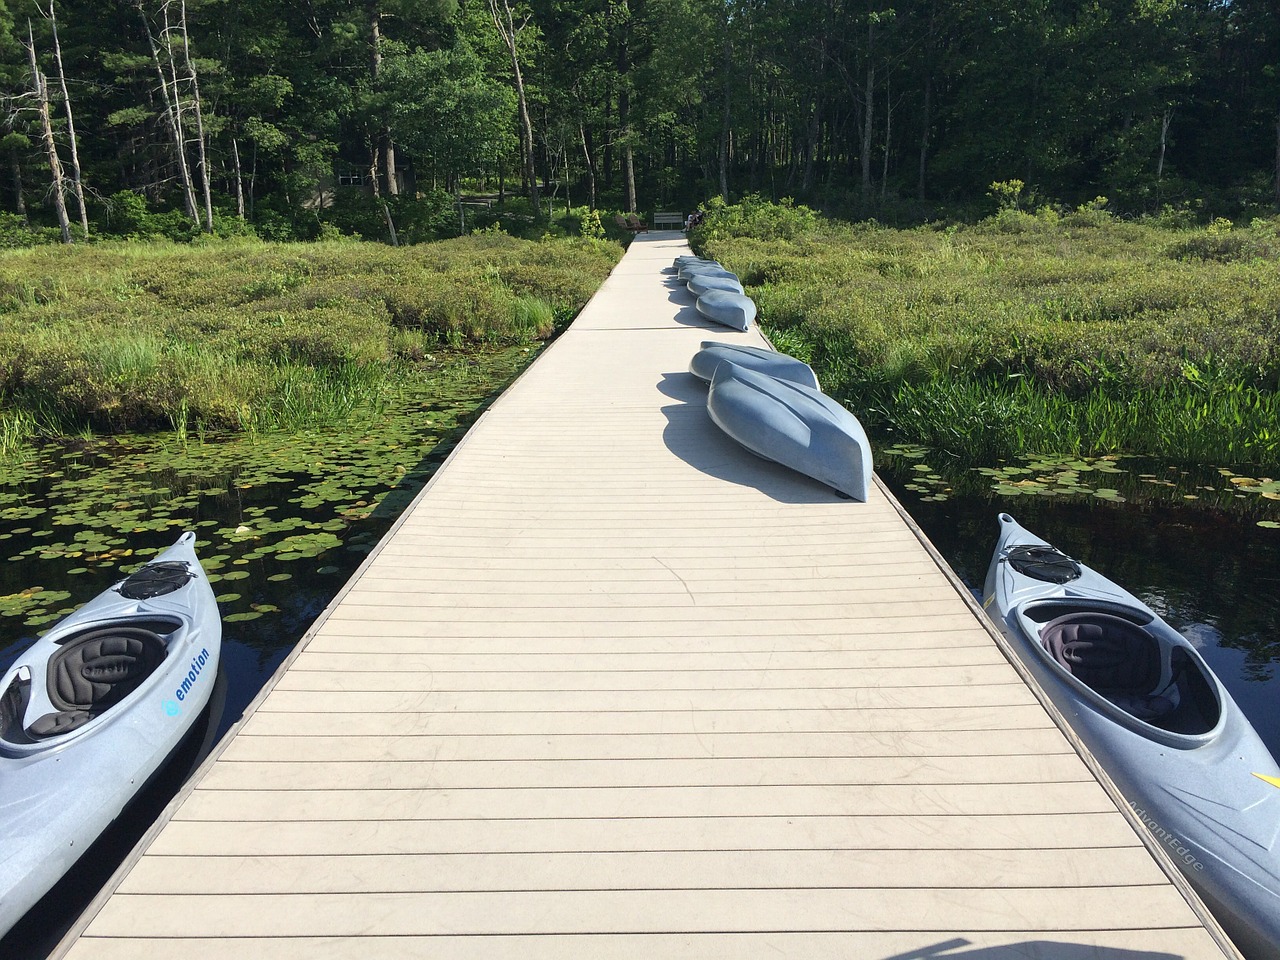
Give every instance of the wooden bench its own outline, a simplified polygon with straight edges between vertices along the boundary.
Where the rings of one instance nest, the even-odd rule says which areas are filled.
[[[665,212],[655,212],[652,220],[654,229],[684,229],[685,219],[684,214],[677,212],[667,211]]]
[[[625,217],[620,214],[615,214],[614,218],[619,227],[633,233],[647,232],[648,228],[639,218],[632,214],[627,214]]]

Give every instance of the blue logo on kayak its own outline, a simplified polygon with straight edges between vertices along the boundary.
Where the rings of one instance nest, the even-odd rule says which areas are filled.
[[[165,700],[163,704],[163,708],[166,715],[172,717],[179,715],[181,712],[181,708],[179,704],[172,700]]]
[[[202,648],[200,654],[192,659],[189,670],[175,694],[178,701],[182,702],[193,687],[210,657],[207,649]]]

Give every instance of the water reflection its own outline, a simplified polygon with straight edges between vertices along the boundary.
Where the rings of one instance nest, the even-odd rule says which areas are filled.
[[[1136,490],[1108,477],[1109,486],[1123,491],[1120,500],[1082,496],[1000,496],[985,481],[974,483],[967,477],[946,485],[947,495],[939,500],[936,484],[922,490],[910,463],[888,463],[881,476],[967,586],[979,596],[997,535],[997,513],[1007,511],[1023,526],[1113,580],[1148,604],[1174,627],[1192,639],[1274,754],[1280,758],[1280,678],[1280,531],[1259,524],[1259,510],[1274,510],[1274,503],[1247,499],[1233,511],[1237,494],[1226,488],[1227,506],[1185,501],[1183,493],[1187,480],[1173,488],[1148,484]]]

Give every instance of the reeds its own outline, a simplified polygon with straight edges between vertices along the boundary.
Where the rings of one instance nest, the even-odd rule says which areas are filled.
[[[171,429],[180,440],[195,430],[259,431],[320,426],[382,403],[406,368],[443,346],[466,350],[473,344],[523,344],[546,338],[582,307],[622,253],[615,245],[581,240],[526,241],[490,234],[397,250],[355,243],[273,244],[234,242],[197,245],[105,243],[71,249],[40,248],[0,255],[0,450],[14,450],[28,438],[94,430],[107,433]]]
[[[1280,404],[1280,220],[1173,230],[1154,223],[1116,221],[1097,203],[1084,210],[997,217],[979,224],[902,230],[804,219],[786,207],[765,216],[757,206],[712,222],[694,242],[743,276],[759,306],[762,325],[779,346],[813,363],[826,387],[894,441],[914,441],[964,457],[1029,455],[1043,452],[1148,454],[1174,463],[1277,463]]]

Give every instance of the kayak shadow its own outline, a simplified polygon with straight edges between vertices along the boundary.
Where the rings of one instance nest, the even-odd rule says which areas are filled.
[[[668,421],[663,434],[664,443],[671,452],[688,464],[703,473],[740,486],[751,487],[781,503],[835,503],[846,499],[829,487],[791,469],[760,457],[738,444],[717,427],[708,414],[706,406],[706,385],[690,373],[664,373],[658,387],[660,393],[680,402],[660,408]]]
[[[1128,948],[1110,947],[1079,943],[1039,940],[968,949],[962,949],[973,945],[961,937],[906,952],[884,957],[878,960],[984,960],[1029,960],[1033,958],[1052,958],[1056,960],[1186,960],[1181,955]]]

